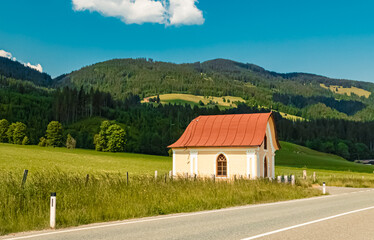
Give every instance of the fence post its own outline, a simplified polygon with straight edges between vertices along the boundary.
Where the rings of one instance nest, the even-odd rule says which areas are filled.
[[[25,169],[24,172],[22,180],[21,187],[23,188],[25,184],[27,179],[28,171],[29,170]]]
[[[295,176],[293,175],[291,175],[291,184],[294,185],[295,185]]]
[[[87,185],[89,181],[89,173],[88,175],[87,173],[86,178],[85,186],[87,186]]]
[[[157,169],[155,172],[155,180],[157,180]]]
[[[307,174],[306,170],[303,170],[303,179],[305,180],[307,178]]]
[[[51,192],[50,205],[50,227],[53,229],[55,229],[56,222],[55,218],[56,220],[56,194],[54,191],[52,194]]]
[[[316,182],[316,172],[313,172],[313,182]]]
[[[277,176],[277,182],[280,183],[281,183],[282,179],[282,177],[281,176]]]
[[[323,183],[323,195],[327,194],[326,193],[326,186],[324,181]]]
[[[288,183],[288,176],[286,174],[284,177],[284,181],[287,185]]]

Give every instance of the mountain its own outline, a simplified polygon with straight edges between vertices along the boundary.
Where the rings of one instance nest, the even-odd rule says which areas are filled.
[[[94,136],[98,131],[101,121],[105,119],[117,122],[126,129],[126,152],[132,152],[163,155],[168,155],[167,146],[178,139],[192,119],[202,115],[249,113],[275,111],[278,137],[282,140],[303,145],[319,151],[337,154],[349,160],[374,158],[374,122],[373,83],[334,79],[317,75],[301,73],[291,73],[285,74],[268,71],[259,66],[222,59],[217,59],[200,63],[177,64],[143,59],[116,59],[92,65],[51,80],[49,76],[24,67],[19,63],[1,59],[3,63],[0,78],[0,119],[6,119],[10,122],[24,122],[27,126],[27,134],[32,144],[37,144],[44,135],[48,122],[56,120],[63,124],[64,135],[71,134],[77,141],[77,148],[94,148]],[[169,96],[188,96],[190,100],[186,98],[163,100],[167,92]],[[140,100],[146,98],[153,101],[142,104]],[[218,102],[224,103],[226,107],[219,107]]]
[[[55,79],[56,86],[69,86],[77,88],[83,87],[87,90],[91,88],[110,93],[116,99],[124,99],[130,94],[139,94],[142,98],[159,94],[174,93],[186,93],[205,96],[233,96],[242,97],[248,105],[265,107],[306,118],[338,118],[362,121],[374,120],[366,116],[373,116],[374,98],[372,94],[374,90],[374,83],[330,78],[314,74],[300,73],[278,73],[266,70],[254,64],[242,63],[224,59],[216,59],[204,62],[181,64],[154,61],[150,59],[115,59],[108,61],[94,64]],[[317,111],[322,107],[324,111]]]
[[[8,59],[9,58],[0,57],[0,75],[10,78],[30,81],[31,82],[37,85],[46,87],[50,85],[52,83],[52,79],[51,76],[45,73],[42,73],[34,69],[25,66],[19,62]]]

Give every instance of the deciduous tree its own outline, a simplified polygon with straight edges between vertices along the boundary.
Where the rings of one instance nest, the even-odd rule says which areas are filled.
[[[6,119],[2,119],[1,121],[0,119],[0,142],[7,142],[8,138],[6,133],[7,133],[9,127],[9,123]]]
[[[48,124],[46,134],[47,146],[59,147],[63,145],[63,136],[62,125],[57,121],[52,121]]]

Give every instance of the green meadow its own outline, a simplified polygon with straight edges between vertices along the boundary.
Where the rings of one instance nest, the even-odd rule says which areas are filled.
[[[317,152],[297,145],[281,142],[282,148],[276,155],[276,175],[295,174],[298,178],[296,186],[263,180],[252,181],[239,179],[231,182],[217,181],[210,179],[173,179],[165,176],[172,169],[172,159],[167,157],[125,153],[106,153],[80,149],[70,150],[63,148],[44,148],[36,146],[24,146],[5,144],[0,144],[0,204],[0,235],[22,231],[47,229],[49,221],[49,192],[57,192],[57,228],[107,221],[118,220],[175,213],[195,211],[286,200],[316,196],[321,195],[320,191],[309,186],[326,181],[327,185],[361,187],[374,187],[373,167],[353,163],[336,156]],[[28,180],[22,189],[21,184],[24,168],[29,170]],[[304,169],[308,171],[308,179],[302,181],[301,176]],[[311,175],[314,170],[317,174],[317,182],[312,181]],[[158,170],[158,179],[154,178],[154,170]],[[127,181],[126,172],[129,172],[129,181]]]

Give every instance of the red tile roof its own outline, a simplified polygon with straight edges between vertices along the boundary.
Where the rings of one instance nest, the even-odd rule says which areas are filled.
[[[264,139],[269,118],[272,117],[272,113],[260,113],[256,114],[245,114],[223,115],[200,116],[192,120],[181,137],[173,144],[167,147],[171,148],[192,147],[223,147],[260,146]]]

